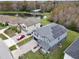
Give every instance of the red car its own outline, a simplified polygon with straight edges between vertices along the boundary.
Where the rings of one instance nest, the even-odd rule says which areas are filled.
[[[22,35],[16,40],[20,40],[24,38],[25,36],[26,35]]]

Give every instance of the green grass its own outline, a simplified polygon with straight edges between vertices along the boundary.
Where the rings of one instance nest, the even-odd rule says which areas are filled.
[[[64,46],[61,48],[57,48],[49,54],[45,55],[47,54],[41,54],[39,51],[35,53],[30,52],[26,54],[24,54],[24,59],[28,59],[26,58],[31,59],[63,59],[64,55],[64,52],[67,47],[78,37],[79,37],[79,33],[73,31],[69,31],[68,34],[67,40],[61,44]]]
[[[31,40],[32,38],[33,37],[28,37],[30,38],[25,39],[18,43],[16,44],[19,46],[21,46],[25,44]]]
[[[6,27],[8,27],[4,25],[6,24],[0,23],[0,29],[2,29]]]
[[[0,38],[3,40],[9,39],[2,34],[0,34]]]
[[[46,25],[50,23],[48,20],[49,19],[42,19],[40,23],[43,25]]]
[[[9,28],[10,29],[5,30],[4,33],[11,37],[15,35],[16,31],[13,30]]]
[[[14,45],[9,48],[11,52],[12,51],[17,49],[16,46],[17,45]]]
[[[0,29],[2,29],[6,27],[7,26],[0,26]]]

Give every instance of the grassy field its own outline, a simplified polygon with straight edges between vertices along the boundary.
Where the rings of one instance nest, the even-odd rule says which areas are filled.
[[[3,40],[9,39],[2,34],[0,34],[0,38]]]
[[[25,59],[29,58],[27,59],[63,59],[64,55],[64,52],[67,47],[78,37],[79,37],[79,33],[73,32],[74,31],[69,31],[68,34],[68,36],[65,42],[62,43],[63,47],[62,48],[58,48],[53,51],[49,54],[45,55],[47,54],[43,54],[38,51],[39,52],[34,53],[30,52],[26,54],[25,53],[23,58]]]

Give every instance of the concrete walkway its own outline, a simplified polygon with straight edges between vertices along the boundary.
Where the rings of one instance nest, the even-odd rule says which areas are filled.
[[[3,32],[2,34],[8,38],[9,40],[10,37],[6,34]]]

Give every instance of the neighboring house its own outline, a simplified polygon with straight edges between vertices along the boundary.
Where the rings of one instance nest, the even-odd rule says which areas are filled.
[[[64,54],[65,52],[64,59],[79,59],[79,39],[78,39],[72,43],[65,51]]]
[[[32,35],[33,35],[34,41],[35,39],[38,43],[38,46],[40,46],[42,51],[46,53],[47,52],[48,53],[52,50],[58,46],[58,44],[64,41],[65,41],[65,40],[67,36],[67,30],[64,26],[54,23],[52,23],[46,26],[41,27],[41,28],[35,30]]]

